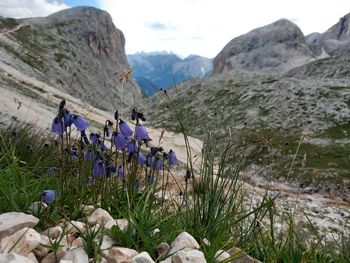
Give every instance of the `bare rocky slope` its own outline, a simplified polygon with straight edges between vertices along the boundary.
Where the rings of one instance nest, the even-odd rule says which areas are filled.
[[[223,145],[232,140],[236,141],[236,145],[244,145],[241,156],[247,157],[247,165],[254,164],[265,168],[267,175],[279,178],[288,177],[296,179],[301,186],[311,185],[317,188],[337,189],[337,193],[349,200],[350,178],[349,174],[350,166],[349,136],[350,132],[350,70],[349,66],[350,58],[345,52],[341,57],[329,54],[324,59],[309,49],[301,32],[296,26],[284,19],[270,25],[256,30],[232,40],[214,60],[214,74],[207,80],[193,80],[185,82],[173,89],[159,93],[148,101],[148,112],[155,126],[166,123],[168,128],[179,131],[180,127],[176,119],[176,109],[182,112],[181,119],[190,134],[203,138],[207,131],[214,127],[219,139],[219,143]],[[307,132],[303,140],[299,148],[300,134]],[[277,56],[273,56],[274,50],[280,51]],[[292,171],[290,166],[295,156],[295,160]],[[277,63],[268,64],[270,58]],[[349,45],[345,41],[342,50]],[[246,62],[240,62],[244,56]],[[302,62],[298,65],[295,61]]]
[[[141,92],[135,83],[131,81],[126,84],[123,91],[123,96],[121,100],[121,83],[119,79],[114,73],[127,70],[128,65],[124,49],[125,41],[123,33],[115,27],[110,16],[107,12],[92,7],[77,7],[58,12],[47,17],[16,20],[9,18],[0,18],[0,58],[1,62],[8,64],[20,71],[48,84],[54,86],[103,109],[114,110],[122,100],[124,105],[132,106],[141,96]],[[2,85],[10,85],[2,81]]]

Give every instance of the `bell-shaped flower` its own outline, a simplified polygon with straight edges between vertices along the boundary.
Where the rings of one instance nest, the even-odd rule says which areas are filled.
[[[128,142],[127,151],[129,154],[132,153],[134,153],[136,148],[135,142],[136,141],[132,140]]]
[[[89,124],[87,120],[86,120],[82,117],[78,115],[73,115],[73,122],[75,126],[76,126],[78,131],[82,131],[87,129],[89,126]]]
[[[147,158],[145,157],[143,153],[139,152],[138,155],[138,161],[137,159],[138,164],[142,165],[146,163]]]
[[[64,122],[66,126],[66,127],[70,127],[73,123],[74,119],[74,115],[71,114],[67,109],[63,109],[63,116]]]
[[[98,140],[100,136],[98,133],[90,133],[89,137],[92,144],[96,143]]]
[[[58,117],[55,117],[52,124],[51,129],[52,132],[57,134],[60,135],[64,135],[62,134],[66,131],[66,127],[61,117],[57,116]]]
[[[168,154],[167,157],[167,158],[169,165],[173,165],[178,163],[178,160],[177,160],[175,152],[171,149]]]
[[[128,145],[128,141],[122,134],[118,132],[114,132],[113,137],[114,143],[116,147],[117,150],[125,150]]]
[[[107,125],[106,127],[105,125],[104,129],[104,133],[105,137],[109,137],[110,136],[110,132]]]
[[[155,168],[156,170],[160,170],[163,169],[163,164],[162,160],[158,159],[159,160],[156,160],[155,164]]]
[[[94,161],[93,170],[93,175],[96,177],[102,177],[106,175],[106,167],[105,163],[101,160],[96,160]]]
[[[55,190],[44,190],[42,193],[42,199],[45,203],[50,204],[54,202],[56,194]]]
[[[149,140],[150,139],[148,133],[144,127],[140,124],[138,124],[137,126],[136,124],[135,131],[135,136],[138,141],[147,140]]]
[[[84,159],[87,161],[92,161],[93,159],[93,153],[91,149],[90,149],[86,151],[84,155]]]
[[[127,123],[120,119],[119,122],[119,128],[120,132],[124,137],[128,137],[132,136],[133,132],[132,130]]]

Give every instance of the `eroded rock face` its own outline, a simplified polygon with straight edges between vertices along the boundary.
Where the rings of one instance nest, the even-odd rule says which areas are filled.
[[[301,30],[293,23],[285,19],[281,19],[269,25],[255,29],[230,41],[214,59],[214,73],[220,73],[232,70],[251,71],[260,71],[264,72],[269,71],[285,72],[290,69],[304,64],[315,58],[306,45],[304,36]]]
[[[15,31],[7,34],[0,40],[6,45],[11,45],[16,52],[11,52],[4,48],[1,60],[9,63],[17,69],[52,86],[58,87],[73,95],[100,108],[114,111],[116,106],[116,100],[120,100],[122,87],[119,79],[114,73],[127,70],[129,66],[125,54],[125,39],[123,34],[113,23],[111,16],[105,11],[90,7],[76,7],[57,12],[47,17],[16,20],[22,27]],[[135,106],[136,100],[141,99],[141,92],[131,78],[125,85],[122,100],[123,106]],[[26,60],[16,54],[25,54]]]
[[[39,219],[31,215],[19,212],[8,212],[10,213],[5,213],[0,215],[0,240],[5,237],[11,235],[17,231],[25,227],[29,227],[29,228],[33,227],[38,224],[39,220]]]

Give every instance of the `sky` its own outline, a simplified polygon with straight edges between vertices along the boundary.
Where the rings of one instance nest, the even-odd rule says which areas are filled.
[[[350,13],[350,0],[335,0],[329,1],[321,0],[230,0],[0,0],[0,16],[20,18],[39,16],[45,16],[57,11],[70,7],[83,5],[96,7],[105,10],[110,13],[117,28],[123,31],[126,39],[126,51],[128,55],[138,52],[166,51],[175,53],[183,57],[193,54],[201,55],[210,58],[215,57],[230,40],[255,28],[269,24],[281,18],[286,18],[298,25],[305,35],[314,32],[323,32],[339,21],[340,17]]]

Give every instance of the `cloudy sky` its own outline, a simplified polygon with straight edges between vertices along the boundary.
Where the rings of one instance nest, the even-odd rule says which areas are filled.
[[[265,25],[282,18],[286,18],[297,24],[305,34],[316,32],[323,32],[338,21],[340,17],[350,13],[350,0],[334,0],[330,1],[310,0],[199,0],[0,0],[0,15],[7,17],[16,17],[16,18],[48,15],[59,10],[74,6],[84,5],[93,6],[106,10],[110,13],[116,26],[124,32],[126,39],[126,52],[130,54],[140,51],[171,51],[184,57],[190,54],[197,54],[208,57],[214,57],[232,38],[245,33],[257,27]]]

